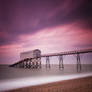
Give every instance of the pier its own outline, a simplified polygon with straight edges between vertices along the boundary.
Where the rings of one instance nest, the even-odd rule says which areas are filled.
[[[11,65],[9,66],[12,67],[27,68],[35,69],[40,68],[41,68],[41,58],[45,58],[46,60],[46,68],[51,68],[50,56],[51,57],[57,56],[57,57],[59,61],[59,65],[58,63],[59,67],[59,69],[64,69],[64,61],[63,56],[71,55],[75,55],[76,57],[76,63],[77,61],[76,65],[77,71],[81,71],[81,60],[80,55],[83,54],[88,53],[92,53],[92,48],[90,49],[86,49],[71,51],[69,51],[57,53],[46,54],[42,55],[32,58],[26,58],[22,60],[18,61],[18,62]]]

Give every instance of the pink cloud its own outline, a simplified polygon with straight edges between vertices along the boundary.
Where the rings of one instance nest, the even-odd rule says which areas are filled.
[[[12,44],[8,45],[0,46],[0,59],[1,59],[0,63],[10,63],[18,61],[20,57],[19,54],[21,51],[21,46],[17,44]]]
[[[79,28],[75,27],[75,25],[69,25],[67,26],[59,26],[51,28],[48,28],[41,30],[33,35],[21,35],[20,38],[23,43],[22,44],[22,45],[24,49],[24,51],[38,48],[42,50],[43,53],[56,52],[64,51],[68,50],[72,50],[74,48],[74,49],[76,48],[78,49],[79,47],[72,47],[76,45],[81,45],[85,47],[85,45],[90,44],[92,41],[91,37],[92,33],[91,31],[86,31]]]
[[[3,60],[5,57],[5,60],[10,59],[8,60],[14,62],[19,60],[20,56],[19,57],[20,53],[20,52],[27,51],[35,49],[40,49],[42,52],[42,54],[51,53],[60,52],[70,50],[72,50],[84,48],[88,45],[91,44],[92,40],[92,31],[88,30],[86,30],[76,27],[76,24],[71,24],[73,25],[60,26],[49,28],[47,28],[40,30],[37,32],[33,34],[29,34],[21,35],[19,36],[18,41],[15,42],[15,43],[8,45],[4,46],[4,45],[0,47],[0,56]],[[83,47],[80,47],[81,46]]]

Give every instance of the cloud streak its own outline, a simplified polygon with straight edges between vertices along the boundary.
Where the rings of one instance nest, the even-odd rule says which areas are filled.
[[[41,49],[43,53],[54,52],[62,51],[64,51],[70,49],[72,50],[76,48],[87,48],[92,46],[91,41],[92,43],[92,37],[91,39],[92,33],[92,16],[91,12],[92,8],[91,3],[92,1],[84,0],[39,0],[39,3],[38,0],[14,0],[16,1],[8,0],[1,0],[0,3],[0,52],[1,58],[4,58],[9,57],[9,52],[10,54],[11,52],[10,57],[15,58],[19,52],[33,49],[37,48]],[[16,53],[13,55],[14,51]],[[5,57],[4,55],[5,53]]]
[[[1,25],[0,30],[4,32],[6,34],[10,36],[8,37],[0,37],[1,41],[0,42],[1,45],[11,43],[15,40],[18,40],[19,35],[24,34],[32,34],[42,29],[50,27],[54,27],[54,26],[70,24],[80,21],[79,23],[79,25],[81,21],[81,27],[86,28],[92,29],[91,27],[92,21],[92,16],[91,12],[92,8],[90,4],[91,3],[86,0],[73,0],[75,1],[69,0],[54,0],[52,4],[52,0],[40,0],[40,2],[33,0],[27,0],[25,3],[25,0],[19,0],[13,1],[11,0],[7,1],[5,0],[5,2],[1,0],[1,4],[0,19]]]

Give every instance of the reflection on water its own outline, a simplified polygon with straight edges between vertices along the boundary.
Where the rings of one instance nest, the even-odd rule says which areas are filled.
[[[41,69],[29,69],[17,68],[9,67],[6,65],[0,65],[0,91],[4,91],[14,89],[25,87],[30,86],[43,84],[57,81],[66,80],[77,78],[89,76],[92,76],[92,65],[82,65],[82,70],[79,72],[77,72],[76,65],[66,65],[65,64],[64,69],[59,69],[59,66],[57,65],[51,65],[51,68],[47,68],[46,70],[46,66],[43,65]]]
[[[77,72],[77,68],[76,67],[78,66],[74,65],[66,64],[68,65],[64,65],[64,69],[61,68],[60,70],[58,65],[51,65],[51,68],[46,68],[44,64],[41,69],[29,69],[17,68],[9,67],[6,65],[0,65],[0,80],[3,80],[16,78],[31,77],[36,77],[49,76],[53,76],[62,75],[60,76],[64,75],[77,74],[81,73],[92,72],[92,65],[90,64],[91,65],[86,64],[88,65],[82,65],[82,68],[80,72]]]

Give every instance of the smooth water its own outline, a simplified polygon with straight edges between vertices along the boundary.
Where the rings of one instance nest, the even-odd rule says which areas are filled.
[[[68,64],[70,65],[64,65],[64,69],[63,70],[58,68],[60,67],[57,65],[51,65],[51,67],[50,68],[46,68],[46,67],[44,64],[41,69],[28,69],[18,68],[10,67],[7,65],[0,65],[0,92],[8,90],[10,90],[24,87],[36,85],[39,85],[52,82],[66,80],[78,78],[89,76],[92,76],[92,65],[82,65],[82,70],[78,72],[76,68],[76,65],[72,65]]]
[[[41,69],[30,69],[18,68],[10,67],[7,65],[0,65],[0,81],[3,80],[12,79],[17,78],[32,77],[40,77],[44,76],[42,77],[47,76],[57,76],[61,75],[59,76],[66,75],[70,75],[75,74],[86,73],[90,72],[88,73],[92,72],[92,64],[86,64],[82,65],[82,67],[81,71],[78,72],[75,64],[73,65],[69,64],[65,64],[67,65],[64,65],[64,69],[61,68],[60,70],[58,65],[51,65],[51,67],[50,68],[46,68],[46,67],[44,64]]]

